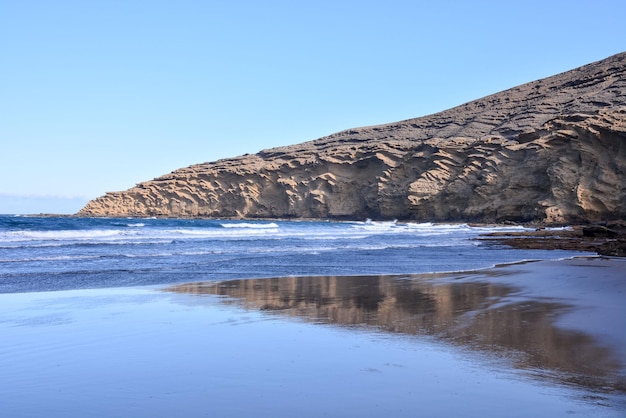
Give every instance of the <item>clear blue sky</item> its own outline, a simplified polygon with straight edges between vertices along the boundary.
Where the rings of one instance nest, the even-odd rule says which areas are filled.
[[[65,1],[0,0],[0,132],[2,163],[0,167],[0,213],[76,212],[87,200],[111,191],[122,190],[184,166],[314,139],[351,127],[385,123],[430,114],[533,80],[546,77],[626,50],[626,3],[622,0],[568,1],[327,1],[89,0]]]

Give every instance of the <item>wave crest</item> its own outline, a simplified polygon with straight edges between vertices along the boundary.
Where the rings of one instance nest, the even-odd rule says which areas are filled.
[[[274,222],[266,223],[244,222],[238,222],[236,223],[221,223],[220,225],[224,228],[240,228],[261,229],[278,229],[279,225]]]

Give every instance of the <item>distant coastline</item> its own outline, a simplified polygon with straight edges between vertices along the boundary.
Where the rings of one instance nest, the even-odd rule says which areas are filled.
[[[44,196],[11,194],[0,194],[0,214],[10,215],[14,214],[25,215],[30,215],[34,214],[41,215],[64,216],[75,213],[88,202],[89,199],[85,197]]]

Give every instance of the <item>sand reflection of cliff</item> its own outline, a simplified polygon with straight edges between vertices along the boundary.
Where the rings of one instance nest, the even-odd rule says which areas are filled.
[[[175,292],[229,296],[228,302],[283,315],[298,317],[317,322],[347,326],[368,325],[381,331],[414,335],[429,335],[474,349],[491,352],[515,360],[515,367],[531,371],[541,377],[557,378],[563,383],[579,385],[596,389],[626,391],[626,386],[621,375],[622,366],[610,349],[599,345],[590,335],[563,330],[554,325],[555,318],[570,307],[559,303],[531,300],[516,300],[511,297],[516,290],[511,287],[484,282],[431,281],[438,275],[421,275],[419,279],[384,276],[324,277],[295,277],[239,280],[178,285],[167,290]]]

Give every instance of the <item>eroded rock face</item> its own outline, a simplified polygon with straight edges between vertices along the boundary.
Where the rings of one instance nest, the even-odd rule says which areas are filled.
[[[390,124],[347,130],[313,141],[180,169],[122,192],[109,193],[90,202],[78,214],[82,216],[140,216],[281,218],[391,218],[436,221],[543,221],[549,223],[585,222],[626,218],[626,52],[556,76],[523,85],[437,114]]]

